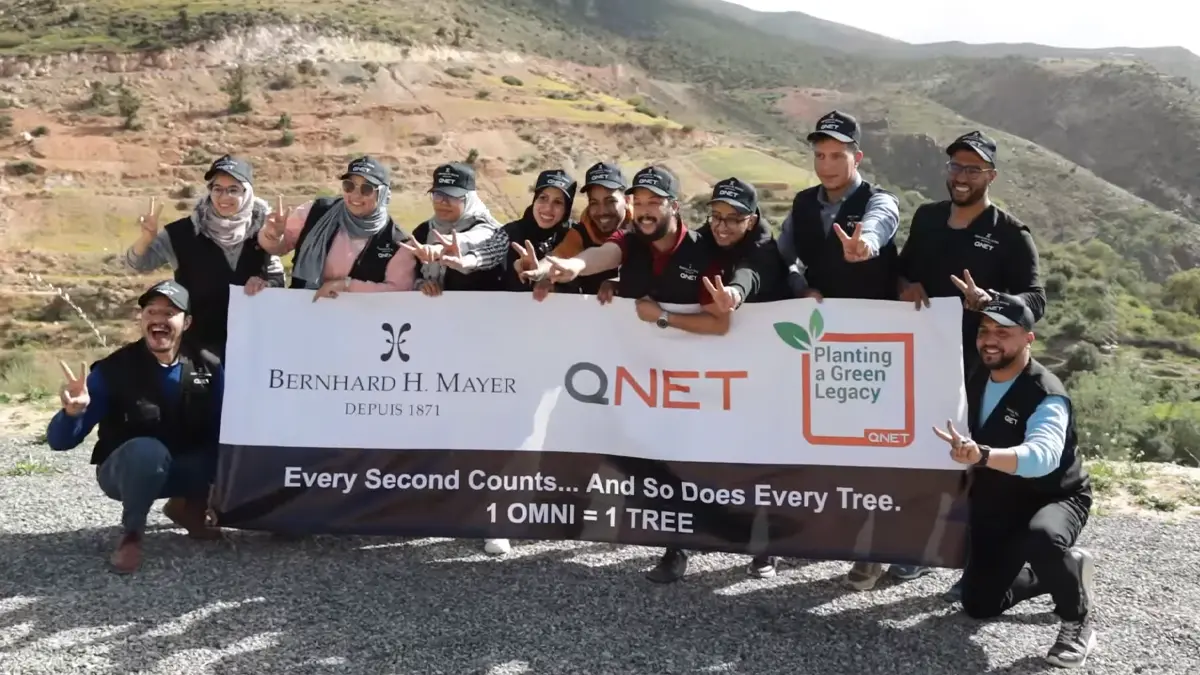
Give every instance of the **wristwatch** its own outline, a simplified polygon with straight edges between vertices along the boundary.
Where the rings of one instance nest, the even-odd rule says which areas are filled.
[[[989,446],[976,444],[979,450],[981,455],[980,459],[973,466],[982,467],[986,467],[990,454],[991,449]]]
[[[659,328],[664,329],[669,328],[669,312],[663,311],[659,318],[654,322]]]

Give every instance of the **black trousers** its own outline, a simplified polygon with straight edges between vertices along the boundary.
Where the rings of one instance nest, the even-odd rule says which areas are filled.
[[[1078,538],[1088,519],[1092,498],[1089,491],[1031,509],[1007,511],[992,508],[972,509],[969,557],[963,579],[962,602],[964,611],[973,618],[984,619],[997,616],[1023,601],[1045,594],[1050,594],[1055,603],[1055,612],[1063,621],[1078,621],[1087,613],[1078,564],[1066,555]]]

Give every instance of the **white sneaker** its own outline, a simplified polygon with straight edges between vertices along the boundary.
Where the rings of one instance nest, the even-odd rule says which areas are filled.
[[[502,555],[510,553],[512,549],[510,542],[506,539],[487,539],[485,542],[484,551],[489,554],[494,555]]]

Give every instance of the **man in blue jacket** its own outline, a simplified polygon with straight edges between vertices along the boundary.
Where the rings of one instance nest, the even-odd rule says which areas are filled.
[[[154,285],[139,298],[141,337],[91,365],[90,372],[83,363],[77,376],[65,363],[61,364],[66,380],[60,392],[63,408],[50,420],[46,438],[52,450],[65,451],[79,446],[96,426],[99,432],[90,457],[102,492],[123,504],[122,535],[110,561],[115,572],[126,574],[136,571],[142,562],[142,535],[154,500],[168,498],[162,513],[197,539],[216,539],[221,532],[206,525],[208,494],[216,472],[223,383],[221,361],[213,354],[183,345],[182,338],[191,321],[188,290],[171,280]]]

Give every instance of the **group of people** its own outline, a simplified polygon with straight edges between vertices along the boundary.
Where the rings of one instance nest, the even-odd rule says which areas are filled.
[[[759,207],[757,188],[733,175],[713,186],[706,223],[694,228],[683,221],[680,182],[668,169],[652,164],[627,180],[619,166],[601,162],[587,169],[582,186],[561,168],[543,171],[537,177],[531,202],[519,219],[501,225],[483,203],[471,165],[453,162],[435,169],[429,191],[432,215],[408,233],[388,215],[391,192],[389,169],[371,156],[355,159],[341,176],[341,196],[274,208],[255,194],[252,166],[240,157],[223,156],[205,174],[208,191],[191,214],[160,228],[156,202],[140,220],[142,233],[125,254],[129,266],[144,273],[170,265],[175,280],[158,283],[139,298],[141,338],[76,373],[64,363],[63,409],[50,421],[47,440],[56,451],[77,447],[98,424],[92,459],[102,492],[123,504],[122,535],[110,562],[117,572],[134,572],[142,562],[142,532],[155,499],[168,499],[162,512],[196,539],[221,536],[205,517],[216,462],[230,285],[252,296],[268,286],[310,289],[315,302],[345,293],[418,291],[433,298],[447,291],[527,291],[538,301],[555,292],[593,295],[606,305],[614,297],[634,299],[637,317],[664,330],[724,335],[742,304],[796,298],[862,298],[912,303],[918,312],[934,297],[959,297],[964,304],[964,368],[970,415],[969,429],[936,428],[969,480],[970,530],[966,570],[951,591],[971,617],[990,618],[1027,599],[1049,593],[1063,624],[1046,660],[1064,667],[1081,666],[1096,643],[1091,620],[1093,557],[1076,545],[1092,504],[1090,481],[1077,453],[1072,406],[1062,383],[1030,355],[1035,325],[1046,309],[1036,249],[1028,227],[989,199],[989,188],[997,176],[997,145],[978,130],[959,137],[945,149],[948,199],[917,207],[903,248],[895,243],[900,220],[898,198],[861,177],[860,129],[854,117],[835,110],[821,118],[809,137],[819,184],[797,193],[776,237]],[[851,587],[868,591],[886,574],[902,580],[923,576],[930,568],[857,561],[845,577]],[[647,575],[654,582],[671,583],[686,575],[690,552],[670,548]],[[749,566],[755,577],[774,576],[778,560],[760,555]],[[512,545],[499,539],[484,542],[488,553],[504,554]],[[287,282],[280,256],[295,252],[291,278]],[[578,196],[587,197],[578,221],[573,216]]]

